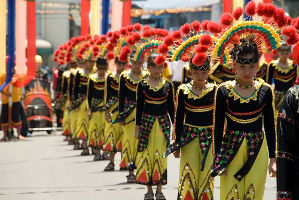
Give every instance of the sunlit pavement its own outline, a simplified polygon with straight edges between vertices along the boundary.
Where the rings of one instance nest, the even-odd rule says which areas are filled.
[[[39,133],[34,133],[32,137],[28,138],[24,141],[10,142],[0,143],[0,200],[83,200],[142,200],[146,189],[144,185],[126,184],[126,178],[127,172],[119,171],[120,154],[116,158],[116,171],[112,172],[103,172],[104,167],[109,163],[105,161],[92,162],[93,156],[88,156],[84,157],[80,156],[80,151],[76,151],[72,150],[73,146],[70,146],[63,142],[63,137],[58,133],[51,135],[41,132]],[[177,185],[179,164],[179,160],[170,155],[168,162],[168,184],[164,188],[164,194],[168,200],[176,200],[177,194]],[[276,187],[275,179],[268,177],[264,198],[266,200],[274,200]],[[215,184],[215,200],[219,200],[219,179],[217,178]]]

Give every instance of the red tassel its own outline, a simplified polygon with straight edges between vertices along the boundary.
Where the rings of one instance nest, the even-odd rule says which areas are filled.
[[[160,55],[156,57],[154,63],[155,61],[155,64],[159,66],[163,64],[165,61],[165,57],[161,55]]]
[[[207,31],[208,29],[208,27],[207,27],[209,23],[209,20],[204,20],[203,22],[202,20],[201,27],[204,31]]]
[[[118,58],[119,61],[123,62],[127,62],[128,60],[128,55],[130,54],[124,55],[126,54],[120,54],[120,56]]]
[[[182,36],[180,31],[173,31],[172,35],[175,41],[176,40],[180,40]]]
[[[133,45],[135,44],[135,41],[133,37],[134,36],[129,36],[131,37],[128,37],[126,41],[128,43],[126,44]]]
[[[265,7],[264,3],[259,2],[257,5],[256,12],[258,15],[259,16],[263,16],[264,15],[264,11]]]
[[[174,38],[170,35],[168,36],[164,39],[164,44],[168,46],[170,46],[174,44]]]
[[[143,31],[151,29],[150,28],[150,26],[146,25],[144,26],[143,27]]]
[[[214,22],[211,21],[209,22],[207,28],[208,26],[208,31],[214,34],[217,34],[221,32],[222,30],[221,26],[218,24]]]
[[[113,34],[113,38],[117,39],[117,41],[120,37],[120,33],[117,31],[116,30]]]
[[[113,35],[113,33],[111,32],[107,32],[107,35],[110,39]]]
[[[112,44],[110,42],[106,47],[107,51],[113,51],[114,48]]]
[[[248,16],[252,16],[255,15],[256,11],[256,6],[255,2],[251,1],[249,2],[248,2],[245,8],[245,11]]]
[[[202,35],[199,40],[201,45],[205,45],[209,46],[213,44],[213,41],[210,35],[204,34],[206,35]]]
[[[233,15],[236,21],[237,20],[243,15],[243,9],[241,7],[238,7],[233,11]]]
[[[134,33],[133,37],[135,42],[139,41],[141,38],[140,34],[138,33]]]
[[[201,66],[205,61],[207,59],[207,55],[204,53],[199,53],[195,54],[195,55],[192,60],[192,63],[197,66]]]
[[[209,47],[205,45],[197,45],[195,49],[195,52],[198,53],[206,53]]]
[[[114,57],[113,51],[112,53],[111,51],[107,53],[106,56],[108,60],[113,60],[115,56]]]
[[[102,35],[101,37],[100,35],[100,41],[104,42],[103,43],[107,41],[107,36],[106,35]]]
[[[142,27],[140,23],[135,23],[134,26],[134,30],[139,32],[140,30],[141,32]]]
[[[144,30],[142,34],[143,37],[151,37],[151,33],[150,29],[146,29],[148,30]]]
[[[186,23],[182,26],[181,26],[180,30],[185,34],[189,34],[191,30],[191,28],[190,24]]]
[[[264,13],[265,16],[270,18],[271,17],[275,14],[276,8],[274,5],[270,4],[265,4]]]
[[[168,46],[164,44],[163,44],[158,47],[159,53],[164,55],[168,53]]]
[[[122,54],[126,55],[130,54],[131,51],[129,47],[128,46],[124,46],[124,48],[123,46],[120,52],[120,54]]]
[[[123,27],[123,28],[120,29],[121,36],[122,35],[124,36],[127,35],[127,29]]]
[[[222,25],[226,26],[230,26],[232,23],[234,19],[232,15],[230,13],[226,12],[222,14],[220,20]]]
[[[129,25],[127,28],[128,32],[132,32],[134,30],[134,26],[133,25]]]
[[[195,32],[199,32],[200,30],[200,22],[197,20],[196,20],[191,23],[192,27],[192,28]]]

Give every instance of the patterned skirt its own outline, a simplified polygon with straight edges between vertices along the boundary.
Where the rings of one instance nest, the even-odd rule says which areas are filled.
[[[102,148],[103,146],[104,137],[105,123],[106,122],[105,117],[105,111],[97,111],[92,113],[92,116],[89,122],[88,137],[88,142],[89,146],[93,147],[97,147]]]
[[[75,139],[76,137],[76,132],[77,122],[78,110],[76,109],[74,109],[70,111],[70,129],[72,137],[73,138]]]
[[[210,174],[213,161],[212,148],[210,148],[206,158],[205,163],[203,170],[202,169],[202,164],[203,156],[200,145],[199,138],[200,137],[196,137],[193,141],[181,148],[180,171],[178,190],[178,200],[201,200],[203,199],[208,200],[212,200],[214,191],[213,179]]]
[[[84,139],[88,139],[88,133],[89,123],[89,119],[87,109],[87,99],[85,99],[81,104],[79,108],[79,110],[77,114],[77,119],[76,134],[76,138],[84,140]]]
[[[71,127],[71,121],[70,114],[68,110],[68,109],[70,102],[71,101],[67,100],[64,107],[63,116],[63,122],[62,120],[63,128],[63,135],[68,136],[71,134],[70,125]]]
[[[263,200],[263,196],[264,194],[266,177],[267,173],[268,159],[268,151],[266,139],[265,141],[264,139],[260,150],[253,165],[248,173],[244,178],[239,181],[234,176],[246,162],[248,159],[248,152],[249,150],[245,140],[244,139],[237,153],[231,162],[226,169],[226,175],[220,176],[220,200],[234,199],[247,200]]]
[[[125,123],[125,125],[121,128],[123,128],[122,143],[122,157],[120,167],[125,167],[129,166],[132,169],[136,168],[135,167],[135,163],[137,152],[137,147],[138,141],[135,137],[135,128],[136,124],[135,122],[136,108],[134,111],[130,113],[130,115],[126,118]]]
[[[148,143],[145,149],[137,154],[136,163],[137,170],[136,173],[136,179],[138,184],[150,185],[167,184],[167,157],[163,159],[162,155],[166,152],[167,141],[164,135],[157,119],[155,119],[153,126],[150,131],[148,139]]]
[[[122,137],[122,129],[119,123],[114,123],[116,124],[106,122],[104,136],[104,151],[111,152],[117,152],[121,151],[122,145],[121,141]],[[112,114],[112,120],[115,120],[118,115],[118,111],[117,111]],[[111,110],[114,110],[118,105],[118,103],[115,104],[115,105],[111,107]]]

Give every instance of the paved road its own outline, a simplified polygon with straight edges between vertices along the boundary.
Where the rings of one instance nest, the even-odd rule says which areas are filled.
[[[30,138],[25,141],[19,142],[0,143],[0,200],[98,200],[142,200],[145,192],[145,186],[139,185],[126,184],[126,172],[115,171],[115,172],[104,173],[103,170],[108,161],[91,162],[92,156],[83,157],[79,155],[81,151],[73,151],[71,147],[62,142],[63,137],[59,135],[48,135],[45,133],[39,133]],[[164,187],[164,192],[168,200],[175,200],[177,193],[177,186],[179,162],[170,155],[168,162],[168,175],[168,185]],[[267,200],[275,199],[275,179],[268,178],[266,188],[264,199]],[[215,185],[215,200],[219,200],[219,180],[217,179]],[[116,159],[117,166],[120,160],[119,154]]]

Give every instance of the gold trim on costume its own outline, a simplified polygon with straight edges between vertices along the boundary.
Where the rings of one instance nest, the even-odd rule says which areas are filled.
[[[198,96],[193,92],[191,88],[192,88],[192,80],[190,83],[184,84],[183,84],[179,87],[182,88],[184,92],[184,94],[188,95],[188,99],[192,99],[197,100],[195,99],[200,99],[210,92],[214,89],[216,85],[214,83],[210,83],[206,84],[206,86],[202,91],[202,93]]]
[[[207,112],[213,110],[213,106],[205,108],[200,108],[196,109],[192,108],[186,106],[185,109],[192,112]]]
[[[160,101],[154,101],[146,100],[145,98],[145,102],[151,104],[162,104],[166,102],[167,100],[167,99]]]
[[[149,86],[149,89],[155,91],[155,92],[161,89],[161,87],[162,89],[165,83],[166,83],[166,79],[164,78],[162,78],[162,80],[157,87],[152,87],[150,83],[149,83],[147,79],[144,79],[144,82],[147,83],[145,84]]]
[[[201,126],[193,125],[186,123],[184,124],[187,126],[189,126],[195,128],[203,128],[201,129],[207,128],[205,129],[209,128],[213,128],[213,125],[207,126]]]
[[[289,67],[284,69],[284,68],[279,67],[278,64],[279,60],[275,60],[271,62],[272,66],[274,67],[276,71],[286,74],[293,69],[294,69],[293,62],[292,60],[288,60]]]
[[[229,97],[233,97],[235,101],[236,100],[240,99],[240,103],[249,103],[251,99],[252,100],[256,101],[257,99],[258,92],[260,88],[264,83],[264,80],[260,78],[257,79],[258,84],[254,86],[256,87],[256,88],[252,95],[250,97],[246,98],[241,97],[234,89],[235,83],[236,85],[235,80],[231,81],[228,81],[224,83],[226,90],[227,88],[230,92],[229,93]]]
[[[226,112],[225,115],[227,116],[232,120],[239,123],[244,124],[252,123],[256,121],[262,117],[263,115],[263,113],[261,113],[257,116],[253,118],[244,120],[245,119],[239,119],[233,116]]]

